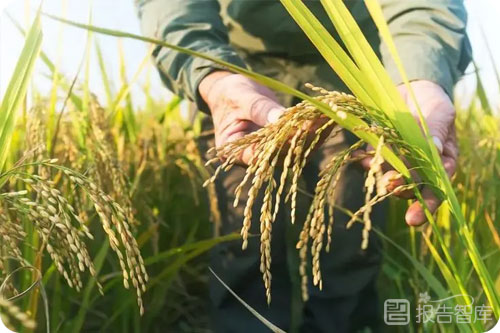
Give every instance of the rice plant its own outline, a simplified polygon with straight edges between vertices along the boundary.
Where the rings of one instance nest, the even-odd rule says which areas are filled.
[[[33,66],[39,52],[46,67],[56,75],[58,69],[46,54],[41,50],[41,32],[38,15],[31,29],[26,33],[14,22],[26,36],[26,45],[15,72],[27,75],[14,75],[2,105],[3,160],[6,168],[0,174],[2,189],[0,196],[0,294],[2,319],[11,327],[32,330],[50,331],[58,329],[76,331],[97,327],[116,327],[125,320],[142,320],[145,328],[152,325],[152,319],[164,310],[173,315],[164,319],[170,325],[199,326],[208,321],[207,316],[194,317],[190,314],[205,306],[204,302],[192,302],[183,310],[165,310],[172,304],[181,304],[192,288],[206,289],[206,280],[190,277],[191,281],[179,280],[178,275],[188,262],[194,261],[217,243],[235,239],[235,234],[211,239],[209,219],[218,220],[216,198],[209,199],[201,185],[207,174],[189,128],[178,117],[180,100],[176,97],[168,104],[151,100],[150,108],[142,116],[141,129],[126,125],[132,118],[123,117],[124,112],[133,112],[128,82],[125,78],[121,93],[112,96],[116,101],[111,109],[101,106],[89,87],[81,84],[77,78],[72,81],[59,73],[60,79],[54,83],[54,89],[62,91],[66,97],[56,103],[33,92],[33,107],[28,110],[23,102]],[[122,293],[122,299],[115,298],[114,286],[121,291],[120,284],[133,292]],[[144,305],[147,285],[155,291],[149,298],[149,307]],[[106,318],[96,314],[97,310],[110,312]],[[117,303],[113,308],[103,305],[116,299]],[[201,269],[202,259],[190,269]],[[150,279],[146,269],[155,273],[155,279]],[[175,196],[177,201],[170,203],[169,196]],[[143,259],[142,251],[147,252],[147,260]],[[87,50],[93,42],[88,38]],[[162,184],[154,188],[150,184]]]
[[[7,183],[11,189],[22,188],[23,189],[2,192],[2,248],[8,256],[7,260],[14,259],[24,266],[24,259],[19,248],[18,242],[27,236],[17,223],[21,221],[32,221],[30,236],[36,238],[40,243],[37,252],[37,258],[47,251],[59,273],[63,276],[69,286],[79,291],[83,288],[81,272],[88,271],[92,277],[96,277],[96,269],[87,249],[84,239],[94,239],[82,217],[73,204],[63,195],[59,188],[64,187],[73,188],[74,194],[81,189],[93,205],[105,231],[109,238],[111,247],[118,257],[123,275],[123,283],[126,289],[131,283],[136,291],[140,313],[144,312],[142,295],[146,290],[146,284],[148,277],[137,243],[131,231],[131,224],[126,211],[114,200],[87,177],[71,169],[58,165],[56,159],[47,159],[46,141],[44,127],[45,121],[40,118],[39,109],[35,108],[33,114],[29,115],[26,152],[18,163],[0,174],[3,184]],[[13,79],[2,104],[2,116],[7,116],[3,126],[2,161],[5,161],[20,102],[23,98],[29,78],[29,73],[40,49],[41,35],[38,15],[27,37],[26,43]],[[24,81],[18,84],[16,72],[23,73],[22,66],[26,66]],[[103,287],[98,283],[101,293]]]
[[[85,61],[95,45],[108,103],[101,106],[87,83],[62,77],[53,89],[65,92],[64,109],[56,110],[57,103],[38,98],[34,108],[21,117],[21,107],[31,66],[39,51],[41,34],[36,22],[27,35],[24,67],[17,68],[17,91],[10,90],[2,104],[1,135],[3,164],[0,215],[0,309],[12,325],[30,330],[36,324],[39,329],[68,331],[94,330],[145,331],[167,326],[173,331],[204,329],[209,325],[206,295],[206,258],[199,257],[219,242],[241,240],[243,249],[247,247],[253,205],[259,205],[261,270],[268,303],[272,301],[271,246],[273,224],[282,202],[289,204],[293,222],[303,226],[296,243],[301,259],[302,298],[307,299],[307,279],[322,288],[320,253],[329,249],[332,242],[333,210],[344,208],[333,205],[337,181],[346,167],[364,157],[354,152],[368,143],[375,148],[365,183],[365,205],[351,215],[350,225],[361,222],[360,249],[367,248],[371,233],[378,233],[386,245],[381,281],[395,285],[394,290],[383,290],[383,296],[416,299],[423,290],[439,297],[466,294],[490,305],[498,319],[500,307],[498,292],[500,288],[498,214],[497,184],[499,179],[498,118],[485,108],[485,98],[478,88],[477,99],[468,110],[460,110],[457,124],[461,151],[459,173],[449,180],[426,130],[422,132],[341,0],[321,0],[346,48],[342,48],[300,1],[282,0],[284,6],[354,95],[330,91],[308,84],[311,94],[305,94],[259,74],[159,40],[51,17],[89,31]],[[221,162],[215,170],[204,166],[195,142],[199,132],[179,116],[179,99],[175,98],[168,104],[154,101],[146,110],[134,109],[130,89],[131,81],[123,77],[120,89],[113,91],[97,40],[90,32],[138,40],[208,59],[275,89],[299,98],[304,101],[288,109],[277,122],[213,152],[212,162]],[[235,164],[240,153],[251,145],[257,151],[237,192],[237,199],[246,184],[251,184],[240,234],[211,238],[209,220],[219,220],[212,180]],[[310,154],[326,135],[336,135],[342,128],[353,132],[360,140],[335,156],[321,173],[305,221],[295,218],[299,178]],[[421,200],[419,186],[429,184],[444,203],[435,217],[426,210],[430,224],[418,231],[400,224],[407,202],[391,200],[391,217],[386,233],[371,226],[370,207],[398,192],[411,190]],[[386,190],[381,164],[390,163],[404,178],[407,184]],[[375,0],[366,3],[388,46],[393,43]],[[487,326],[480,322],[452,327],[463,332],[487,330]],[[42,50],[41,59],[55,76],[58,68]],[[37,310],[44,297],[49,298],[50,314]],[[415,330],[436,331],[449,328],[415,325]],[[265,194],[261,203],[255,200],[260,190]],[[312,123],[322,124],[309,135]],[[120,283],[135,292],[123,292]],[[3,144],[14,139],[11,150]],[[410,171],[417,171],[420,177],[417,181]],[[123,76],[123,58],[119,65]]]
[[[252,184],[248,192],[241,233],[243,241],[242,248],[246,250],[252,217],[252,207],[261,188],[264,192],[260,213],[261,269],[265,285],[267,300],[271,303],[271,247],[272,225],[276,218],[284,189],[289,189],[285,195],[285,202],[290,202],[291,222],[295,223],[298,182],[310,154],[321,141],[322,136],[332,131],[339,132],[339,127],[335,128],[335,120],[326,120],[314,133],[313,137],[309,137],[309,127],[325,116],[311,103],[305,101],[286,110],[284,114],[278,121],[240,139],[225,145],[216,151],[216,157],[207,163],[218,160],[223,161],[206,184],[214,180],[220,172],[226,171],[238,163],[243,150],[253,147],[255,157],[250,162],[243,180],[236,189],[235,208],[238,204],[240,193],[247,182]],[[322,286],[319,256],[323,248],[328,252],[332,239],[334,202],[336,186],[344,168],[351,162],[359,160],[363,156],[352,154],[362,147],[363,141],[359,141],[332,157],[327,166],[321,173],[315,191],[313,201],[306,219],[303,223],[301,234],[296,246],[300,253],[301,263],[300,272],[302,276],[303,298],[307,301],[307,282],[306,265],[309,251],[312,258],[313,285]],[[364,119],[367,125],[356,129],[380,135],[367,176],[365,185],[366,191],[365,205],[352,215],[348,227],[361,215],[364,225],[361,248],[366,250],[371,226],[370,213],[371,207],[394,193],[412,189],[414,184],[400,185],[388,193],[386,189],[387,182],[383,180],[381,167],[384,162],[381,152],[384,143],[398,145],[400,150],[409,149],[395,131],[388,128],[379,120],[385,116],[367,110],[354,96],[343,93],[327,91],[321,88],[308,85],[311,89],[320,93],[315,99],[320,102],[326,104],[341,118],[347,118],[347,113]],[[277,184],[274,175],[276,170],[282,170]],[[328,213],[325,217],[325,207]],[[289,170],[292,174],[289,178]]]
[[[29,317],[26,313],[21,312],[21,311],[18,307],[2,297],[0,297],[0,310],[1,308],[0,316],[2,321],[5,325],[10,326],[10,320],[14,320],[20,323],[21,327],[26,327],[24,328],[32,329],[36,327],[36,323],[31,319]]]

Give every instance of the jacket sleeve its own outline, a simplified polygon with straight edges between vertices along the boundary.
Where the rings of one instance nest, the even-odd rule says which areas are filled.
[[[381,0],[382,8],[409,80],[425,79],[437,83],[444,88],[448,95],[452,96],[453,87],[464,72],[471,59],[472,54],[471,47],[466,32],[467,14],[462,0]],[[397,84],[401,83],[402,79],[394,62],[383,42],[381,48],[382,60],[393,81]]]
[[[227,31],[220,16],[220,6],[217,0],[136,0],[137,9],[141,23],[141,29],[146,36],[166,41],[166,42],[210,55],[217,58],[245,68],[245,63],[229,45]],[[161,77],[167,88],[176,94],[195,102],[200,110],[208,112],[208,108],[198,92],[198,85],[203,78],[219,66],[210,61],[180,53],[166,48],[158,47],[153,54],[157,66]]]

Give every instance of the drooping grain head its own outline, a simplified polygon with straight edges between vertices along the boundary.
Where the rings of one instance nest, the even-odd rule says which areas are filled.
[[[211,178],[207,180],[206,185],[215,180],[218,174],[230,168],[237,162],[242,151],[250,147],[254,146],[254,155],[247,168],[243,181],[236,187],[234,206],[238,205],[241,192],[249,183],[248,198],[245,204],[243,222],[241,233],[243,240],[242,249],[247,247],[252,220],[253,205],[260,205],[260,238],[261,266],[267,301],[271,302],[271,249],[272,225],[276,220],[278,211],[282,205],[283,191],[288,188],[284,201],[290,204],[291,214],[291,223],[296,223],[297,197],[299,190],[299,180],[310,155],[327,135],[334,136],[340,132],[334,121],[327,118],[311,103],[304,101],[287,109],[278,121],[233,142],[228,143],[215,150],[215,156],[207,164],[220,160],[221,162]],[[302,297],[307,300],[307,262],[311,259],[313,284],[322,288],[322,282],[320,264],[320,254],[322,250],[329,250],[332,240],[333,220],[335,201],[335,191],[343,170],[348,164],[361,158],[359,154],[354,157],[353,152],[362,148],[363,142],[359,141],[332,157],[325,169],[321,171],[312,202],[296,246],[301,260],[299,270],[302,277]],[[361,129],[378,134],[382,138],[374,154],[366,182],[365,205],[353,214],[353,218],[349,225],[358,220],[358,216],[363,215],[362,222],[364,226],[360,243],[362,248],[366,250],[371,227],[370,214],[372,206],[390,195],[380,186],[376,186],[382,175],[381,167],[383,160],[380,151],[384,144],[384,138],[391,143],[398,139],[394,130],[380,125],[383,113],[370,112],[353,96],[344,93],[332,92],[308,84],[307,87],[320,94],[316,99],[326,104],[341,117],[346,117],[348,112],[364,119],[371,126]],[[261,202],[256,202],[260,192],[264,194]],[[275,177],[275,172],[280,169],[279,177]],[[372,197],[375,187],[377,193]]]
[[[26,313],[22,312],[19,307],[18,307],[11,302],[4,298],[0,294],[0,321],[4,323],[5,325],[9,326],[15,322],[19,323],[20,326],[27,329],[35,329],[36,325],[35,321],[29,317]]]

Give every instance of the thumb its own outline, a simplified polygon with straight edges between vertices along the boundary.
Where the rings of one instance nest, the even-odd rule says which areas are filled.
[[[277,107],[273,107],[272,109],[270,109],[267,115],[267,122],[270,123],[274,123],[278,121],[278,120],[284,112],[285,110],[285,108],[281,106]]]
[[[259,126],[263,127],[270,123],[275,123],[284,112],[285,108],[274,100],[268,97],[263,95],[259,95],[258,97],[254,98],[252,102],[248,104],[249,106],[246,111],[245,118],[253,122]]]

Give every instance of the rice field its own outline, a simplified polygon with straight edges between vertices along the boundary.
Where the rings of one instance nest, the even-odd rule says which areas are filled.
[[[341,1],[331,1],[327,10],[346,48],[342,48],[324,29],[314,25],[314,18],[302,1],[281,0],[294,19],[350,89],[353,95],[308,85],[311,94],[305,94],[272,79],[201,54],[146,37],[37,14],[27,31],[14,21],[26,41],[8,88],[0,102],[0,316],[6,325],[21,332],[210,332],[208,292],[208,251],[220,242],[240,242],[246,249],[254,205],[261,207],[259,217],[262,284],[267,288],[263,299],[272,302],[271,251],[272,224],[283,201],[295,217],[297,193],[305,191],[297,183],[309,156],[326,132],[332,135],[345,128],[360,140],[333,157],[320,175],[306,219],[294,221],[303,227],[296,245],[301,261],[302,300],[307,300],[307,283],[310,278],[319,289],[322,284],[320,253],[329,250],[332,241],[333,210],[341,210],[351,215],[350,225],[361,223],[360,249],[366,249],[373,234],[379,235],[384,245],[384,258],[379,278],[380,308],[386,299],[407,299],[413,305],[457,295],[444,305],[482,305],[491,320],[476,320],[464,323],[411,322],[408,327],[386,326],[388,331],[415,332],[483,332],[494,326],[500,315],[500,197],[500,139],[498,107],[488,103],[479,75],[476,94],[466,107],[457,102],[457,134],[460,152],[456,174],[449,180],[431,138],[416,123],[374,52],[363,39],[356,39],[351,32],[359,29]],[[174,96],[170,101],[154,99],[145,85],[142,91],[147,101],[143,107],[133,103],[132,82],[124,77],[119,90],[109,80],[111,69],[124,73],[125,62],[118,61],[116,70],[105,67],[99,45],[99,35],[138,40],[209,59],[281,92],[299,97],[303,102],[289,108],[278,122],[211,152],[211,161],[205,163],[197,141],[208,134],[201,131],[202,114],[186,115],[186,102]],[[93,53],[99,60],[101,77],[106,89],[106,102],[98,99],[84,74],[60,73],[54,61],[44,51],[40,20],[58,20],[88,32],[84,69]],[[258,156],[249,163],[244,182],[251,183],[240,234],[218,235],[220,218],[213,180],[236,164],[240,152],[254,146]],[[354,213],[333,204],[336,185],[343,168],[363,157],[353,153],[367,142],[375,148],[365,182],[365,205]],[[444,202],[434,216],[427,210],[428,224],[418,228],[408,228],[403,221],[409,201],[392,197],[393,192],[412,191],[421,200],[421,183],[431,186]],[[32,84],[34,62],[43,62],[51,76],[50,96],[41,95]],[[390,213],[386,229],[380,230],[371,225],[370,213],[373,206],[383,200],[389,201]],[[381,164],[388,163],[401,174],[406,183],[387,192],[382,176]],[[387,31],[376,1],[366,1],[380,32]],[[323,123],[310,138],[306,126],[319,119]],[[391,34],[381,33],[386,42],[391,44]],[[245,186],[243,182],[237,189],[237,198]],[[257,193],[264,192],[263,201],[257,201]],[[276,181],[275,170],[283,170]],[[439,312],[428,313],[434,319]]]

